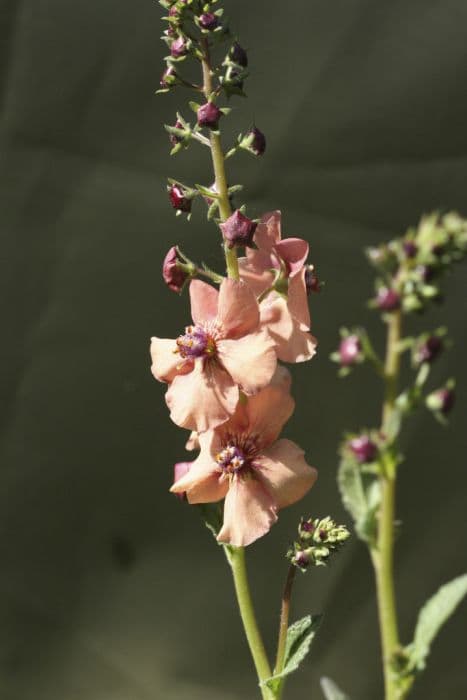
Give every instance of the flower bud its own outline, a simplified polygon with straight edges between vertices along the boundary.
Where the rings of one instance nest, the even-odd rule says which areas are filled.
[[[432,280],[435,275],[435,271],[432,266],[426,265],[418,265],[415,269],[416,273],[420,280],[424,282],[428,282]]]
[[[377,455],[378,449],[376,445],[367,435],[363,434],[354,438],[353,438],[348,442],[348,446],[355,457],[360,464],[370,463],[374,461]]]
[[[171,57],[178,58],[186,54],[187,50],[187,45],[183,37],[180,36],[172,42],[170,47]]]
[[[440,354],[443,348],[443,344],[442,339],[438,336],[434,335],[428,337],[428,338],[416,346],[414,353],[414,363],[419,366],[423,363],[432,363]]]
[[[191,276],[187,270],[187,266],[180,260],[178,250],[176,246],[172,246],[167,253],[163,262],[162,271],[162,275],[165,282],[172,291],[179,293],[181,292],[186,281]]]
[[[208,102],[197,109],[197,119],[198,125],[202,127],[206,127],[212,129],[217,129],[219,120],[222,116],[222,112],[213,102]]]
[[[429,409],[434,412],[445,416],[451,411],[455,401],[455,393],[453,387],[446,386],[429,394],[426,399],[426,404]]]
[[[255,126],[244,136],[240,144],[241,147],[257,156],[260,156],[264,154],[266,147],[266,139],[264,134]]]
[[[292,564],[304,571],[311,565],[319,566],[326,565],[331,555],[337,552],[350,535],[349,531],[345,526],[335,524],[337,523],[328,516],[322,519],[318,518],[314,519],[310,518],[306,520],[302,518],[298,528],[299,540],[293,544],[287,553],[287,557]]]
[[[179,81],[177,73],[173,66],[168,66],[161,76],[160,83],[160,87],[163,89],[167,89],[177,84]]]
[[[321,290],[321,285],[319,279],[314,270],[313,266],[307,266],[305,270],[305,283],[307,294],[314,293],[319,293]]]
[[[218,27],[219,23],[219,18],[213,13],[207,12],[202,14],[199,18],[199,23],[201,27],[206,30],[212,30]]]
[[[354,334],[344,337],[341,341],[339,347],[339,361],[342,367],[348,367],[357,363],[363,359],[362,352],[362,348],[360,338]]]
[[[313,537],[315,531],[315,527],[312,517],[306,520],[302,519],[298,527],[298,533],[301,540],[305,542],[310,541]]]
[[[417,255],[418,251],[418,247],[413,241],[409,240],[408,240],[404,242],[403,243],[403,249],[405,254],[407,258],[413,258]]]
[[[257,223],[256,223],[244,215],[240,210],[236,210],[225,222],[220,225],[224,238],[229,248],[240,246],[252,247],[253,236],[257,226]]]
[[[178,145],[182,140],[183,142],[183,136],[178,135],[173,133],[169,133],[169,137],[170,143],[174,146]],[[177,119],[174,125],[174,128],[181,129],[185,128],[181,121]]]
[[[169,198],[171,203],[174,209],[182,212],[189,213],[191,210],[192,202],[192,198],[188,196],[187,190],[180,185],[173,184],[168,188]]]
[[[383,311],[393,311],[400,308],[400,296],[393,288],[382,287],[378,290],[376,302],[378,308]]]
[[[236,42],[232,46],[229,53],[229,57],[232,62],[242,67],[248,67],[248,59],[246,51]]]

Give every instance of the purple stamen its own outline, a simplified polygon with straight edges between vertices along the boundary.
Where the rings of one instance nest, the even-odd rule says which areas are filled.
[[[209,351],[210,339],[206,332],[200,326],[188,326],[186,330],[185,334],[179,336],[176,342],[179,351],[182,358],[196,358],[204,356]]]
[[[216,459],[219,466],[224,472],[231,473],[237,473],[245,465],[246,459],[244,453],[235,445],[229,444],[217,454]]]

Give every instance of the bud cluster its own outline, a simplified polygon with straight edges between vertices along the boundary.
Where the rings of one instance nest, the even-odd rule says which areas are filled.
[[[322,566],[327,564],[331,556],[337,552],[350,535],[348,529],[343,525],[338,525],[328,516],[321,519],[302,519],[298,527],[298,533],[299,537],[288,550],[287,557],[293,565],[305,571],[311,566]]]

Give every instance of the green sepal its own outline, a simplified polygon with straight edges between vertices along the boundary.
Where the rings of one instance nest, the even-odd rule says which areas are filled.
[[[213,201],[213,203],[209,206],[207,214],[207,218],[210,222],[213,219],[216,214],[217,210],[218,212],[219,205],[217,201]]]
[[[431,645],[443,625],[455,611],[458,606],[467,594],[467,574],[464,574],[443,585],[423,606],[419,614],[415,630],[413,642],[407,646],[404,650],[408,658],[408,667],[415,672],[421,672],[425,667],[427,658],[430,652]]]
[[[244,186],[240,184],[236,185],[234,185],[228,188],[228,195],[232,195],[239,192],[243,190]]]
[[[308,615],[293,624],[289,627],[287,632],[285,661],[284,668],[282,672],[271,677],[263,682],[266,685],[276,694],[286,676],[298,669],[301,663],[309,652],[311,644],[324,615],[318,615]]]
[[[320,681],[321,688],[326,699],[327,700],[350,700],[349,696],[346,695],[331,679],[326,677],[322,677]]]
[[[201,105],[193,101],[189,101],[189,106],[195,114],[196,113],[197,113],[201,106]]]
[[[200,194],[204,196],[214,200],[219,199],[219,194],[199,184],[195,184],[196,189],[198,190]]]

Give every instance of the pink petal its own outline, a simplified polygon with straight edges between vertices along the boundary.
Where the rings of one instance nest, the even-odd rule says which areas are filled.
[[[206,321],[215,320],[217,313],[218,297],[219,293],[214,287],[200,280],[192,280],[190,284],[191,314],[193,321],[200,324]]]
[[[277,507],[282,508],[300,500],[313,485],[317,478],[317,470],[306,463],[303,450],[290,440],[281,439],[265,450],[261,456],[254,462],[258,464],[257,473],[258,477],[274,497]]]
[[[169,339],[162,339],[154,337],[151,340],[151,345],[150,349],[152,361],[151,372],[158,381],[166,382],[170,382],[179,374],[185,374],[191,371],[193,365],[191,361],[182,359],[179,354],[175,352],[177,346],[175,340]]]
[[[263,215],[260,222],[257,227],[255,233],[254,240],[259,249],[267,250],[271,250],[273,246],[281,240],[281,212],[277,210]]]
[[[317,341],[303,326],[299,321],[292,316],[286,300],[278,295],[269,295],[261,305],[261,325],[266,328],[276,344],[276,351],[278,359],[287,362],[302,362],[311,359],[316,351]]]
[[[255,394],[269,383],[276,369],[277,361],[274,342],[264,330],[233,340],[228,339],[217,342],[217,349],[219,359],[234,381],[247,394]]]
[[[292,379],[290,371],[283,365],[278,365],[275,373],[271,381],[272,386],[277,386],[281,388],[285,391],[289,392],[291,387]]]
[[[221,325],[223,337],[227,337],[231,338],[240,337],[250,332],[257,330],[259,322],[259,307],[255,295],[245,282],[231,279],[226,279],[220,284],[219,297],[218,314],[217,319]]]
[[[311,322],[310,317],[308,297],[305,280],[305,269],[303,268],[301,273],[289,279],[288,292],[288,308],[292,316],[296,318],[303,326],[303,330],[309,330]]]
[[[194,462],[179,462],[174,465],[174,482],[176,482],[186,475]],[[183,491],[181,492],[177,492],[176,494],[179,499],[184,500],[187,494]]]
[[[186,493],[187,498],[190,503],[206,503],[219,501],[225,497],[229,485],[216,468],[216,464],[209,455],[201,455],[192,463],[190,468],[187,473],[175,482],[170,490],[172,493],[181,494]]]
[[[274,274],[268,270],[279,266],[276,258],[265,252],[259,250],[247,249],[247,257],[240,258],[238,259],[240,275],[241,279],[244,280],[253,291],[256,296],[262,294],[266,289],[270,288],[274,279]]]
[[[259,481],[248,475],[246,477],[233,479],[225,499],[224,510],[224,519],[223,526],[217,537],[218,541],[236,546],[247,546],[268,532],[277,519],[275,504],[271,496]]]
[[[197,432],[196,431],[192,431],[185,445],[185,449],[188,451],[199,450],[200,448],[199,437]]]
[[[216,427],[224,422],[234,413],[239,397],[238,389],[227,372],[214,362],[200,359],[195,362],[193,371],[182,376],[176,376],[166,394],[166,401],[171,413],[172,420],[179,426],[200,432]]]
[[[309,253],[309,246],[306,241],[298,238],[287,238],[277,243],[275,249],[280,258],[286,262],[289,272],[290,278],[302,270]]]
[[[282,383],[272,383],[254,396],[249,397],[245,406],[248,422],[248,434],[258,436],[258,443],[261,448],[269,446],[276,440],[285,424],[291,416],[295,407],[295,403],[289,391],[289,385]]]

